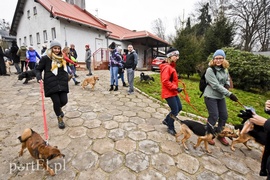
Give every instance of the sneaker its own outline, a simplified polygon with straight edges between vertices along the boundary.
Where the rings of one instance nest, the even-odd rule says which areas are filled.
[[[76,85],[80,84],[80,82],[76,81],[75,84]]]
[[[215,141],[212,139],[213,140],[209,140],[208,143],[210,145],[215,145]]]
[[[134,94],[133,90],[132,92],[128,91],[128,95],[130,95]]]
[[[223,145],[228,146],[229,144],[225,138],[226,137],[219,137],[217,138]]]
[[[75,78],[78,78],[79,76],[75,74],[75,76],[74,74]]]
[[[91,73],[89,74],[85,75],[87,76],[91,76],[93,74]]]
[[[176,135],[176,131],[173,129],[168,129],[167,132],[172,135],[175,136]]]

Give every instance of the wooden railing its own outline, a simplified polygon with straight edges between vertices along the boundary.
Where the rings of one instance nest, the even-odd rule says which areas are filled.
[[[101,48],[97,50],[93,53],[93,65],[94,69],[100,69],[97,67],[102,66],[108,66],[109,60],[109,50],[106,48]],[[103,69],[106,67],[101,67],[101,69]]]

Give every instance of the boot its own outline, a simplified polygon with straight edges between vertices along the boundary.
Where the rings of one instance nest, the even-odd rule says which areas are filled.
[[[113,89],[113,85],[110,85],[110,87],[109,91],[112,91]]]
[[[62,110],[62,108],[60,109],[61,113],[60,117],[62,117],[63,119],[64,115],[64,112]]]
[[[76,81],[75,84],[76,85],[80,84],[80,82]]]
[[[128,87],[124,81],[123,83],[123,87]]]
[[[63,118],[60,116],[57,117],[58,121],[58,126],[60,129],[64,129],[65,127],[65,123],[63,122]]]
[[[118,91],[118,86],[115,86],[115,87],[114,91]]]

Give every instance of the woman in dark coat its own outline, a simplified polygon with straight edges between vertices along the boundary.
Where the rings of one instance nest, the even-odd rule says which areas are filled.
[[[4,59],[4,56],[8,57],[4,54],[4,53],[1,46],[0,47],[0,75],[3,76],[9,76],[9,74],[6,74],[6,67]]]
[[[19,49],[17,45],[16,41],[12,41],[12,45],[10,49],[10,54],[12,61],[13,59],[14,65],[15,67],[17,72],[14,74],[19,74],[21,73],[21,69],[19,65],[20,62],[20,58],[17,54],[17,53]]]
[[[67,93],[69,93],[68,78],[67,67],[66,62],[63,58],[63,56],[61,50],[61,45],[58,41],[54,40],[52,40],[50,44],[50,48],[46,53],[48,54],[43,56],[42,57],[36,69],[36,75],[38,83],[43,81],[44,84],[45,97],[50,97],[53,103],[53,108],[58,120],[58,126],[60,129],[64,129],[65,125],[63,121],[64,114],[62,110],[62,107],[67,104],[68,100]],[[44,76],[43,80],[41,75],[43,70],[44,72]]]

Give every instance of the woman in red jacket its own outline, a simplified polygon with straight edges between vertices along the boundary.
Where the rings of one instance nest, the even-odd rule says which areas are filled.
[[[71,65],[75,66],[76,64],[72,59],[71,61],[70,54],[70,48],[68,47],[64,47],[62,51],[64,60],[66,60],[67,64],[67,67],[69,75],[73,77],[72,78],[75,84],[76,85],[80,84],[80,82],[76,80],[75,73],[76,72],[73,72],[70,66],[73,66]]]
[[[175,116],[179,115],[178,114],[182,109],[182,105],[178,95],[182,90],[182,89],[178,87],[178,75],[175,69],[176,63],[176,62],[179,58],[179,52],[178,50],[174,48],[170,48],[167,52],[167,59],[163,63],[159,65],[160,69],[160,75],[162,87],[161,97],[166,100],[171,110],[171,111],[162,122],[163,124],[168,126],[168,131],[171,135],[175,135],[176,133],[174,126],[174,121],[170,116],[171,113]]]

